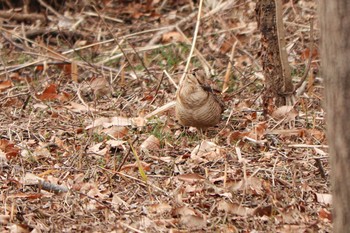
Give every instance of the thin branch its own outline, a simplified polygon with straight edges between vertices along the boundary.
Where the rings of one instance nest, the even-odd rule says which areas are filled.
[[[11,31],[4,28],[1,28],[1,30],[6,32],[14,36],[15,37],[17,37],[31,43],[32,44],[36,45],[36,46],[44,49],[49,52],[53,55],[54,55],[56,60],[60,60],[64,61],[71,62],[71,59],[69,59],[60,53],[59,53],[55,51],[54,50],[42,45],[43,44],[36,43],[36,42],[18,34],[14,33]]]
[[[295,85],[294,89],[294,93],[298,88],[300,88],[307,78],[308,76],[312,61],[312,56],[314,44],[313,29],[313,21],[311,18],[310,23],[310,40],[309,55],[308,62],[303,76],[297,85]]]
[[[33,13],[28,14],[12,12],[4,11],[0,11],[0,18],[11,19],[11,20],[22,21],[29,21],[34,22],[37,20],[43,21],[43,23],[46,19],[44,15]]]
[[[162,35],[173,30],[177,27],[187,23],[191,21],[196,14],[196,12],[193,12],[185,18],[181,20],[177,23],[174,25],[169,26],[162,30],[157,33],[156,34],[148,43],[147,46],[151,46],[153,45],[161,39]]]
[[[48,4],[43,0],[38,0],[39,4],[44,7],[49,11],[51,12],[59,18],[63,19],[67,19],[68,18],[64,16],[59,13]]]
[[[283,22],[282,5],[281,0],[275,0],[276,8],[276,23],[278,39],[279,48],[280,54],[280,58],[282,67],[283,77],[284,82],[283,83],[284,88],[283,92],[290,93],[292,92],[293,88],[293,87],[290,68],[288,61],[288,57],[286,49],[286,44],[284,30]]]
[[[117,39],[114,35],[110,29],[110,28],[107,23],[106,23],[99,10],[94,6],[93,7],[94,9],[100,17],[104,25],[105,25],[109,32],[113,37],[115,42],[122,53],[130,66],[137,79],[140,80],[139,76],[138,76],[136,71],[130,59],[127,55],[123,48],[121,46]]]
[[[187,61],[184,71],[184,72],[180,80],[179,84],[180,88],[182,84],[185,77],[186,77],[187,73],[191,60],[195,47],[198,33],[200,22],[202,8],[203,2],[203,0],[200,0],[198,11],[196,26],[195,28],[194,35],[192,42],[191,50],[190,51]]]
[[[232,46],[231,52],[228,65],[226,71],[223,84],[222,93],[224,93],[228,90],[228,86],[230,74],[231,73],[233,60],[234,54],[238,40],[236,40]]]

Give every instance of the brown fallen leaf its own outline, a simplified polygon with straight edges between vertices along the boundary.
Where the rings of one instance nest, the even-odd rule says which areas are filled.
[[[271,116],[276,120],[280,120],[284,119],[285,122],[289,122],[293,120],[298,116],[298,112],[295,110],[293,106],[282,106],[276,109],[276,110],[272,112]]]
[[[254,209],[242,206],[240,204],[227,202],[223,200],[221,200],[218,204],[217,210],[218,209],[219,211],[223,211],[229,214],[234,214],[240,216],[246,216],[251,215],[254,211]]]
[[[331,194],[319,193],[315,193],[317,202],[324,204],[331,205],[332,203],[332,196]]]
[[[9,215],[0,215],[0,225],[7,225],[9,223],[10,219],[11,216]]]
[[[266,130],[268,126],[267,122],[259,122],[259,123],[255,125],[253,129],[251,130],[247,136],[248,137],[256,140],[260,140],[264,137]]]
[[[196,229],[206,228],[206,216],[199,212],[199,211],[186,206],[182,206],[180,207],[174,208],[173,213],[172,211],[173,216],[181,217],[179,223],[187,228]]]
[[[99,143],[98,143],[89,147],[88,152],[94,154],[92,155],[96,155],[103,156],[107,154],[109,150],[104,144],[103,142]]]
[[[176,178],[181,181],[183,181],[189,183],[197,183],[195,182],[204,181],[202,180],[206,179],[198,174],[194,173],[191,173],[187,174],[182,174],[177,176]]]
[[[201,229],[206,228],[207,224],[206,218],[194,215],[185,215],[180,217],[180,224],[186,227],[186,228],[193,229]]]
[[[120,197],[119,196],[118,194],[114,194],[111,202],[112,206],[117,209],[120,206],[122,206],[128,209],[130,208],[130,205],[126,202]]]
[[[96,99],[98,99],[104,96],[108,96],[111,95],[112,91],[111,85],[108,82],[105,78],[101,77],[99,78],[95,78],[91,81],[90,85],[94,93],[95,100]]]
[[[310,55],[310,48],[307,48],[303,50],[301,54],[301,59],[304,60],[308,60]],[[319,57],[319,53],[317,49],[318,48],[313,48],[312,53],[311,55],[312,59],[317,59],[315,58]]]
[[[332,213],[326,209],[325,208],[321,208],[318,212],[319,218],[323,220],[333,221],[332,220]]]
[[[195,147],[191,153],[191,159],[196,162],[205,162],[218,160],[224,156],[224,154],[222,150],[219,146],[212,142],[205,140]]]
[[[113,148],[118,147],[122,145],[127,143],[126,141],[120,140],[110,140],[106,141],[106,144],[111,146]]]
[[[71,111],[79,113],[91,111],[94,112],[98,111],[95,108],[80,104],[79,104],[75,102],[71,102],[68,104],[71,104],[65,107],[71,110]]]
[[[12,142],[7,140],[8,139],[0,139],[0,152],[3,152],[8,160],[14,159],[14,158],[18,157],[20,153],[20,149],[15,146]]]
[[[160,148],[160,142],[158,138],[153,135],[150,135],[140,146],[141,150],[146,151],[152,151],[159,150]]]
[[[113,138],[119,139],[124,137],[128,134],[129,130],[127,127],[123,126],[113,126],[110,128],[104,129],[101,131],[107,135],[111,136]]]
[[[44,101],[51,101],[58,100],[62,102],[63,102],[67,101],[71,99],[71,95],[69,93],[65,92],[58,94],[57,85],[55,84],[49,84],[41,94],[36,94],[36,97],[41,100]]]
[[[192,215],[196,215],[196,211],[193,209],[186,206],[182,206],[180,207],[174,208],[172,212],[172,215],[175,216],[179,216]]]
[[[31,227],[27,226],[29,225],[23,224],[17,224],[13,223],[15,224],[11,224],[5,228],[9,230],[9,232],[14,233],[28,233],[32,232]]]
[[[245,180],[236,181],[232,181],[226,185],[233,191],[238,191],[245,190],[250,193],[260,195],[264,192],[262,184],[264,184],[263,183],[262,179],[255,177],[250,177]]]
[[[186,40],[179,32],[175,31],[171,31],[171,32],[164,33],[162,36],[162,43],[172,43],[181,42],[185,42]]]
[[[171,211],[172,209],[172,208],[168,203],[164,203],[163,202],[159,203],[153,204],[147,207],[148,211],[153,214],[157,214],[158,215],[167,213]]]
[[[301,224],[295,225],[287,225],[287,224],[277,228],[278,231],[276,232],[285,233],[303,233],[308,231],[306,231],[309,227],[307,226],[302,224],[300,225]]]
[[[1,92],[13,86],[13,84],[11,80],[6,80],[8,81],[4,81],[0,82],[0,92]]]
[[[49,84],[41,94],[37,94],[36,97],[41,100],[44,101],[49,101],[58,99],[57,85],[55,84]]]
[[[86,129],[91,129],[99,126],[103,126],[104,128],[108,128],[112,126],[128,126],[132,125],[132,123],[131,118],[117,116],[117,117],[108,118],[106,117],[102,117],[95,120],[94,121],[91,125],[87,126]]]

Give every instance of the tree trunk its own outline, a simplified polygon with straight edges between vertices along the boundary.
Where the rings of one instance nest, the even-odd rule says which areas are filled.
[[[286,97],[292,94],[293,90],[293,85],[292,83],[285,45],[284,31],[282,17],[281,4],[281,0],[258,0],[256,7],[256,12],[258,25],[261,32],[262,56],[262,63],[265,79],[265,90],[263,95],[264,111],[265,114],[271,112],[271,108],[275,106],[281,106],[286,104]],[[278,10],[276,15],[276,9]]]
[[[350,184],[348,183],[350,179],[350,64],[350,19],[349,15],[350,9],[350,2],[347,0],[321,0],[320,5],[321,41],[322,70],[325,81],[325,91],[327,118],[327,127],[330,150],[331,161],[333,200],[333,208],[334,232],[349,232],[350,226]]]

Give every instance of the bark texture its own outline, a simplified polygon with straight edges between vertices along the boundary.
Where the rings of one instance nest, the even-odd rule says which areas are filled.
[[[333,206],[334,232],[349,232],[350,226],[350,131],[350,49],[350,19],[349,15],[350,9],[350,2],[347,0],[320,0],[320,5],[321,41],[322,70],[325,81],[325,90],[327,117],[327,128],[331,159],[332,177]]]
[[[264,72],[265,80],[265,90],[263,98],[265,113],[269,113],[268,112],[269,107],[274,105],[279,106],[285,105],[285,99],[283,94],[284,90],[284,86],[283,69],[280,57],[279,44],[277,29],[276,18],[276,8],[275,1],[269,0],[261,0],[257,2],[256,11],[258,26],[261,32],[262,54],[262,64]]]

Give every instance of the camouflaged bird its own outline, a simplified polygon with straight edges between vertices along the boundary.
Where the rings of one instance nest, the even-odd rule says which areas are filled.
[[[209,127],[217,125],[221,119],[221,115],[224,109],[224,105],[222,101],[216,95],[213,89],[209,86],[204,86],[204,78],[195,74],[188,74],[184,79],[177,92],[176,99],[176,117],[181,125],[188,126],[192,126],[201,129],[205,129]]]

